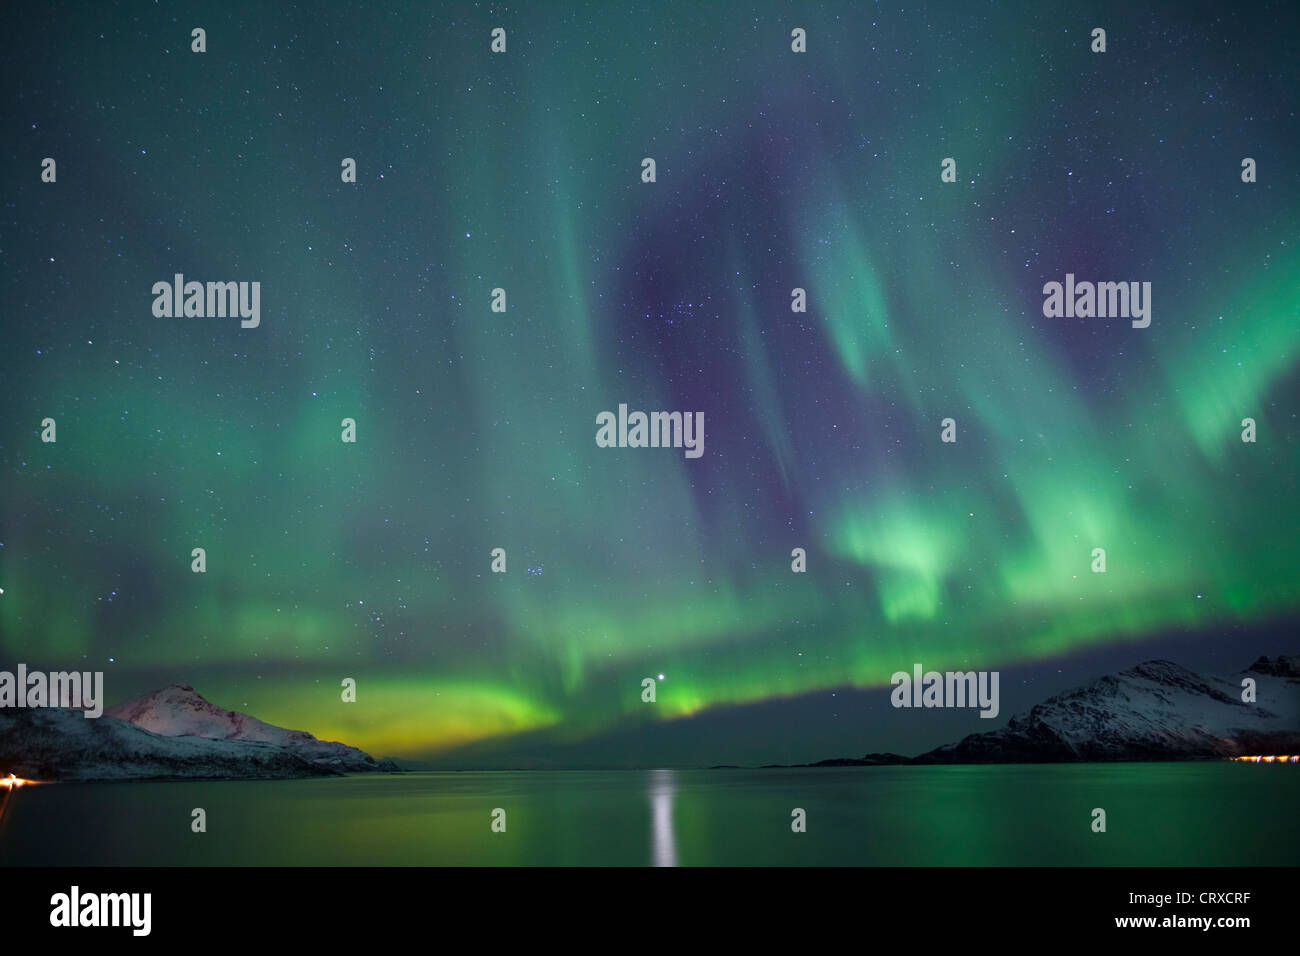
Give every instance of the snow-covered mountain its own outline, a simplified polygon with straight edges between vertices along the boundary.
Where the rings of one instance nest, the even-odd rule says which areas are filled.
[[[162,778],[270,778],[330,775],[334,771],[311,764],[295,754],[270,744],[242,741],[217,741],[194,737],[162,737],[110,716],[86,720],[81,710],[60,708],[11,709],[0,710],[0,771],[35,780],[116,780]]]
[[[195,737],[227,741],[245,741],[270,744],[288,751],[313,764],[325,766],[341,772],[358,772],[395,769],[390,765],[382,765],[367,753],[341,743],[323,741],[304,731],[291,730],[272,725],[246,714],[219,708],[202,697],[189,684],[174,684],[137,699],[106,709],[105,714],[164,737]]]
[[[391,761],[378,761],[362,751],[342,744],[321,741],[306,732],[281,729],[243,714],[218,709],[187,686],[178,684],[106,711],[99,719],[86,719],[81,710],[58,708],[0,709],[0,771],[36,780],[114,780],[164,778],[276,778],[317,776],[366,771],[394,771],[398,769]]]
[[[1056,696],[1011,719],[1005,728],[971,736],[908,760],[887,755],[870,755],[860,763],[988,763],[1197,759],[1255,754],[1294,754],[1300,751],[1300,656],[1261,658],[1245,671],[1225,678],[1202,676],[1169,661],[1153,660]],[[1251,704],[1242,700],[1244,678],[1255,681],[1256,699]]]

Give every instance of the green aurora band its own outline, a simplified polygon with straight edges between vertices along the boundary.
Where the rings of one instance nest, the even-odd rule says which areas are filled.
[[[448,25],[386,23],[361,40],[338,14],[297,13],[264,29],[297,40],[252,74],[198,73],[177,53],[158,66],[156,17],[99,90],[72,89],[52,141],[67,154],[57,192],[15,186],[16,219],[34,222],[6,284],[5,429],[0,438],[0,657],[36,666],[108,669],[110,701],[184,679],[216,702],[383,754],[421,756],[543,728],[572,741],[618,727],[842,687],[883,688],[899,668],[1002,667],[1179,629],[1198,632],[1297,612],[1296,406],[1300,308],[1297,186],[1260,158],[1261,183],[1239,183],[1240,156],[1275,156],[1293,130],[1282,113],[1217,78],[1214,105],[1122,92],[1218,58],[1214,45],[1112,60],[1084,82],[1086,25],[1009,12],[927,33],[921,19],[865,18],[835,4],[806,14],[810,54],[789,55],[787,17],[766,3],[747,16],[672,4],[639,20],[595,4],[574,15],[515,14],[506,58],[487,58],[488,13],[464,13]],[[259,278],[264,288],[262,327],[149,316],[150,284],[177,271],[201,279]],[[706,454],[596,448],[595,415],[624,401],[639,409],[705,410]],[[1154,282],[1153,322],[1042,318],[1041,284],[1065,276]],[[225,57],[260,61],[272,41],[252,31]],[[339,156],[357,156],[361,183],[337,183]],[[642,704],[640,679],[663,673],[655,707]],[[658,182],[639,182],[641,157],[657,157]],[[207,574],[190,573],[190,548],[207,549]],[[339,703],[343,677],[358,680],[358,703]],[[957,157],[958,183],[939,182],[944,156]],[[41,443],[38,422],[57,419],[58,444]],[[793,547],[808,549],[808,574],[790,572]],[[339,442],[342,418],[358,421],[358,444]],[[494,547],[507,549],[508,573],[488,572]],[[1093,547],[1107,549],[1107,574],[1089,572]],[[808,313],[789,311],[794,286],[808,290]],[[943,418],[957,420],[957,444],[939,442]],[[1242,418],[1258,421],[1258,443],[1240,441]],[[487,308],[494,287],[508,290],[507,312]],[[1112,38],[1141,28],[1115,14]]]

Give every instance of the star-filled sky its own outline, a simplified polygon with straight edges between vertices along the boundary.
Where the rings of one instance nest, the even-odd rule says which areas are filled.
[[[999,724],[966,712],[893,711],[888,677],[913,666],[1003,671],[1002,716],[1091,676],[1156,655],[1226,673],[1293,646],[1300,605],[1296,498],[1300,243],[1293,4],[1092,5],[890,4],[221,4],[24,5],[7,11],[3,43],[4,206],[0,232],[0,662],[105,671],[109,704],[181,680],[221,705],[385,754],[446,766],[603,765],[792,761],[884,750],[908,753]],[[1151,327],[1116,319],[1043,318],[1043,286],[1065,278],[1152,283]],[[596,447],[596,415],[618,408],[703,412],[705,452]],[[186,280],[261,282],[261,322],[153,316],[153,283]],[[641,678],[662,675],[655,704],[641,701]],[[1092,548],[1106,548],[1107,573],[1091,573]],[[206,549],[207,573],[190,572],[192,548]],[[206,29],[207,52],[191,53],[191,28]],[[1107,52],[1090,51],[1092,28],[1107,29]],[[807,30],[807,53],[791,52],[792,28]],[[490,52],[492,28],[506,29],[507,52]],[[357,160],[357,183],[339,180],[344,157]],[[339,700],[344,677],[357,680],[357,703]],[[1256,159],[1258,182],[1242,183],[1242,158]],[[794,547],[807,549],[807,573],[791,572]],[[41,182],[42,158],[57,160],[57,182]],[[793,288],[807,290],[807,313],[791,312]],[[342,419],[356,419],[357,442],[340,441]],[[1244,417],[1256,419],[1258,442],[1241,442]],[[507,550],[507,573],[490,573],[496,547]],[[656,159],[657,182],[640,181],[644,157]],[[40,441],[44,418],[56,419],[57,443]],[[956,183],[940,182],[944,158],[956,159]]]

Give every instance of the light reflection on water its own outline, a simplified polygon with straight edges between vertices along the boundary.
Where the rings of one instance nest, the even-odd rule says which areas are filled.
[[[677,867],[677,854],[673,829],[673,798],[675,790],[672,770],[659,769],[651,771],[650,799],[652,810],[653,865],[657,867]]]

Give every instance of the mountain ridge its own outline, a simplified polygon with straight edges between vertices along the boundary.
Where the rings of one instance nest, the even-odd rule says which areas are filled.
[[[267,723],[248,714],[218,707],[197,693],[190,684],[175,683],[143,696],[106,709],[105,714],[164,737],[197,737],[215,740],[231,740],[271,744],[289,751],[314,764],[325,765],[344,772],[363,772],[380,769],[393,769],[357,748],[340,743],[320,740],[306,731],[292,730]]]
[[[338,775],[357,772],[400,772],[400,768],[390,760],[380,760],[345,744],[323,741],[306,732],[280,728],[243,713],[217,708],[187,684],[175,684],[107,709],[101,717],[87,720],[81,710],[66,708],[0,708],[0,771],[31,779],[73,781],[165,779],[270,779]]]
[[[847,766],[1167,760],[1230,758],[1255,753],[1295,753],[1300,751],[1300,656],[1280,656],[1274,659],[1262,656],[1245,670],[1225,678],[1201,675],[1166,659],[1150,660],[1056,695],[1010,718],[1005,728],[972,735],[910,758],[891,753],[870,753],[860,758],[840,757],[801,766]],[[1255,680],[1256,700],[1251,704],[1242,699],[1244,678]]]

